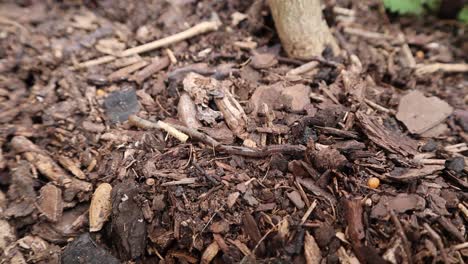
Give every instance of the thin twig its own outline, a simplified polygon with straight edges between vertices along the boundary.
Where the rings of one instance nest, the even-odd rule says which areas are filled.
[[[189,136],[180,131],[172,125],[170,125],[162,121],[159,121],[156,123],[140,118],[134,115],[130,115],[132,116],[129,116],[129,121],[133,124],[140,127],[145,128],[152,128],[166,131],[166,132],[179,140],[183,143],[187,142],[188,137]]]
[[[267,146],[261,149],[256,149],[238,146],[224,145],[209,136],[198,131],[181,125],[171,124],[170,126],[182,133],[187,135],[194,139],[198,140],[223,153],[234,155],[238,155],[255,158],[261,158],[276,154],[282,153],[283,154],[300,155],[305,152],[306,147],[302,145],[291,145],[287,144],[281,145],[273,145]],[[146,129],[162,129],[160,122],[156,123],[146,120],[135,115],[131,115],[128,120],[135,126]]]
[[[382,112],[391,114],[395,114],[396,113],[392,110],[386,108],[366,98],[364,100],[366,104],[373,108],[374,109]]]
[[[309,62],[304,64],[287,72],[286,76],[287,75],[298,75],[303,74],[309,72],[314,69],[319,65],[319,62],[315,61],[311,61]]]
[[[391,219],[395,226],[398,234],[402,240],[403,247],[406,255],[407,261],[409,264],[413,263],[412,258],[411,249],[410,244],[405,233],[401,224],[394,211],[391,209],[390,211]]]
[[[377,39],[392,40],[396,39],[395,36],[392,36],[380,33],[374,32],[369,31],[357,28],[345,27],[344,30],[345,33],[352,35],[354,35],[370,39]]]
[[[302,218],[301,221],[300,225],[304,225],[305,222],[308,218],[316,206],[317,204],[317,200],[314,200],[313,202],[308,209]]]
[[[170,45],[192,37],[197,35],[216,30],[220,27],[220,21],[206,21],[198,24],[186,30],[170,36],[128,49],[124,50],[120,55],[120,57],[124,57],[142,53],[154,50],[158,48]],[[104,56],[99,58],[83,62],[75,66],[75,69],[85,68],[110,62],[118,58],[114,56]]]
[[[453,64],[438,63],[435,63],[431,64],[426,64],[428,65],[419,64],[415,65],[416,69],[415,71],[416,75],[420,75],[431,74],[437,72],[468,72],[468,64],[463,63]]]

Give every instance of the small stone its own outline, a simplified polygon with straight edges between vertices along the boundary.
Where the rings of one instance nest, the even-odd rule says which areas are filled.
[[[445,166],[446,168],[455,172],[458,173],[462,172],[465,166],[465,162],[463,157],[455,157],[445,162]]]
[[[431,152],[435,151],[437,147],[437,143],[433,139],[429,139],[426,143],[426,144],[421,147],[421,151],[424,152]]]
[[[106,114],[110,119],[114,123],[126,121],[130,115],[137,113],[140,108],[135,90],[133,89],[125,89],[121,91],[115,91],[108,95],[104,101],[104,105],[106,110]]]
[[[103,248],[99,247],[97,243],[93,241],[88,233],[85,233],[68,245],[63,252],[61,260],[63,264],[81,263],[98,264],[108,263],[111,264],[116,264],[121,263],[117,259],[105,250]]]

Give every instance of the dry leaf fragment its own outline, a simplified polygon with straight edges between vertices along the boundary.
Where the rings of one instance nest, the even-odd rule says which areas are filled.
[[[103,183],[98,186],[93,195],[89,211],[89,218],[90,232],[94,232],[98,231],[102,229],[103,225],[108,219],[110,215],[111,211],[111,194],[112,188],[110,184],[107,183]]]

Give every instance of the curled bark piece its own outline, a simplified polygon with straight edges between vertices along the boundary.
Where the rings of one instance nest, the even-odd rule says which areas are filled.
[[[178,105],[178,112],[179,120],[185,124],[188,128],[196,129],[202,127],[201,123],[200,123],[196,117],[196,113],[197,113],[196,107],[193,101],[188,94],[184,92],[180,96],[179,102]]]
[[[56,184],[63,187],[67,188],[71,188],[83,191],[89,191],[92,189],[92,185],[90,183],[76,179],[70,176],[44,151],[24,136],[16,136],[12,139],[11,144],[13,148],[17,153],[22,153],[26,160],[33,164],[41,173]]]
[[[268,1],[275,24],[275,26],[284,48],[290,57],[301,59],[309,59],[313,56],[319,56],[328,44],[336,54],[339,50],[338,46],[322,16],[320,0],[296,0],[292,1],[276,0],[270,0]]]
[[[111,202],[111,194],[112,188],[110,184],[106,183],[103,183],[98,186],[93,195],[90,206],[89,213],[89,220],[90,232],[95,232],[101,230],[104,224],[109,218],[112,209]]]

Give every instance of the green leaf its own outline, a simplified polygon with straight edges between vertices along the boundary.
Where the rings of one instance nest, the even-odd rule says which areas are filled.
[[[423,11],[423,6],[424,0],[383,0],[384,4],[385,7],[391,11],[394,12],[401,14],[421,14]]]
[[[466,24],[468,24],[468,5],[465,5],[463,9],[459,12],[458,17],[458,19]]]

